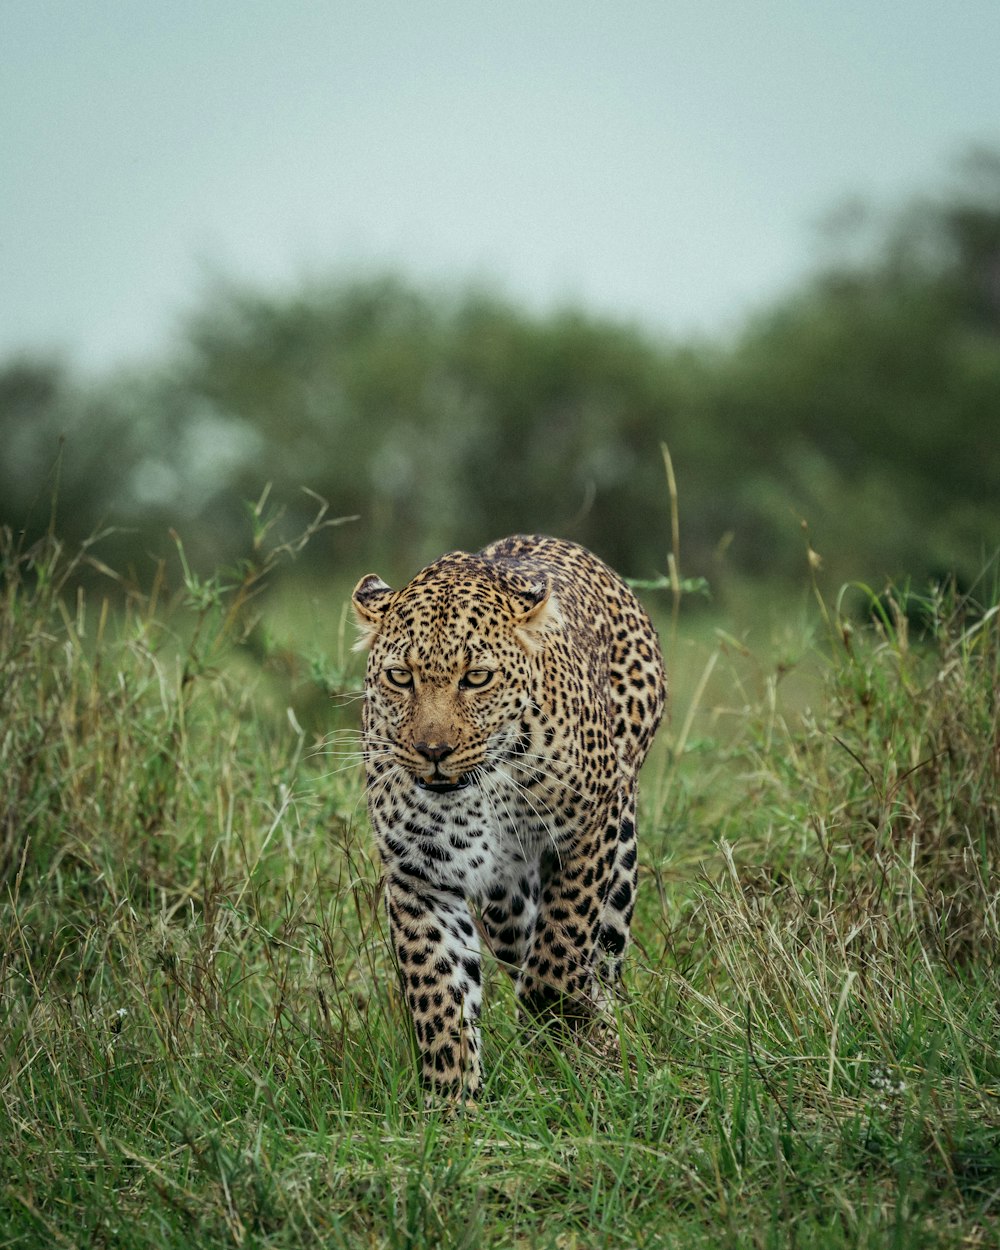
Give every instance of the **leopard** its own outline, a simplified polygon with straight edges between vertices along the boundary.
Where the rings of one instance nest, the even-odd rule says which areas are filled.
[[[639,773],[661,718],[667,693],[663,657],[654,623],[626,582],[589,550],[565,539],[518,534],[492,543],[476,553],[452,551],[429,564],[398,591],[373,573],[359,579],[352,596],[361,650],[368,649],[361,730],[369,818],[383,871],[390,941],[419,1051],[419,1075],[430,1099],[476,1103],[484,1083],[480,1029],[484,947],[513,978],[519,1014],[573,1028],[600,1016],[618,989],[636,898],[638,867],[636,824]]]

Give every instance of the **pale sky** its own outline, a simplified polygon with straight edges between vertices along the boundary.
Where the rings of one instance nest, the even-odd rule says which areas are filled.
[[[858,195],[884,209],[945,182],[950,162],[975,143],[1000,145],[1000,0],[931,3],[924,0],[701,0],[617,0],[439,0],[311,0],[0,0],[0,360],[19,350],[55,350],[91,370],[165,353],[213,273],[274,287],[308,277],[394,268],[422,283],[487,282],[536,310],[571,301],[675,335],[724,331],[793,282],[819,255],[815,224],[847,197]]]

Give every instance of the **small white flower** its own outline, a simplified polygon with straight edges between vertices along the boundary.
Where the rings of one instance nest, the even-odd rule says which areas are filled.
[[[869,1086],[873,1089],[877,1090],[889,1097],[899,1097],[906,1091],[906,1083],[900,1078],[894,1077],[883,1068],[876,1067],[871,1070],[869,1078]]]

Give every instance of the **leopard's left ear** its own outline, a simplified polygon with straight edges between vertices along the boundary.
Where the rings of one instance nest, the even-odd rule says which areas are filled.
[[[394,592],[381,578],[374,574],[367,574],[357,584],[352,595],[352,604],[360,636],[352,649],[361,651],[369,648],[377,635],[390,600]]]
[[[544,578],[525,590],[518,592],[515,602],[520,610],[515,618],[515,635],[529,654],[535,654],[543,648],[549,636],[557,632],[563,625],[563,618],[549,578]]]

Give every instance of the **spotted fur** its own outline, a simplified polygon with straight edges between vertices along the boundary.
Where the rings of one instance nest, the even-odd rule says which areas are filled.
[[[369,813],[385,871],[391,935],[422,1058],[423,1079],[433,1090],[455,1097],[474,1097],[481,1084],[479,1018],[481,998],[480,938],[468,902],[475,906],[492,952],[514,976],[520,1004],[535,1014],[555,1010],[570,1020],[588,1017],[602,1005],[605,986],[617,980],[632,918],[637,880],[636,819],[637,776],[661,716],[666,689],[656,630],[631,591],[615,573],[581,546],[544,537],[514,537],[495,543],[477,554],[447,553],[396,592],[373,574],[359,581],[352,599],[368,657],[363,722]]]

